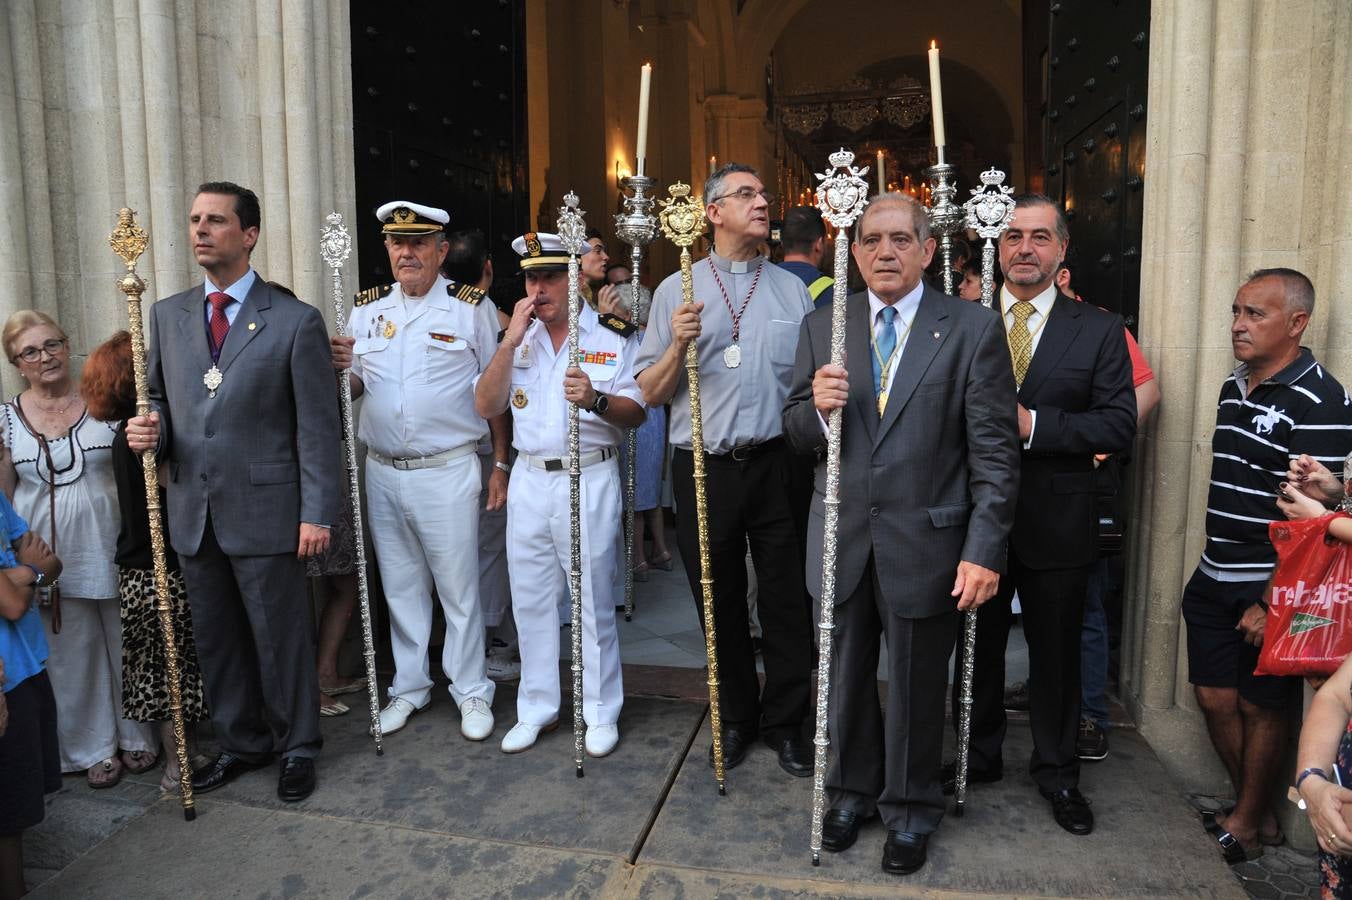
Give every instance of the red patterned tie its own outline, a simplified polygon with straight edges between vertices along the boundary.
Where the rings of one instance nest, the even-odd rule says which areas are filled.
[[[225,308],[233,299],[228,294],[221,292],[213,292],[208,295],[208,299],[212,306],[212,314],[210,320],[211,354],[214,362],[218,361],[221,349],[230,326],[225,313]]]

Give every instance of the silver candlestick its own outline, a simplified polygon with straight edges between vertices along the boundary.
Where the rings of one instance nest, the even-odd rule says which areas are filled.
[[[655,180],[642,174],[628,176],[623,183],[633,192],[624,198],[625,213],[616,216],[616,230],[619,237],[631,246],[630,308],[634,324],[638,325],[647,320],[640,289],[641,262],[644,247],[656,237],[658,225],[657,218],[651,213],[656,200],[650,194],[656,184]],[[624,612],[626,621],[633,621],[633,576],[635,551],[643,549],[634,547],[637,437],[638,426],[626,429],[627,466],[626,471],[624,527],[625,531],[624,590]]]
[[[929,211],[931,230],[938,236],[940,249],[942,255],[944,292],[952,296],[954,291],[952,261],[952,235],[962,228],[965,215],[962,207],[952,202],[957,190],[955,180],[956,166],[941,162],[924,170],[932,185],[932,205]]]

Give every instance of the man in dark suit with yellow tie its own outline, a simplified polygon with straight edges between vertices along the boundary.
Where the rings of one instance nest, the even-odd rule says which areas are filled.
[[[1080,696],[1080,637],[1087,580],[1097,554],[1094,454],[1121,452],[1131,445],[1137,424],[1130,362],[1121,317],[1059,294],[1053,281],[1069,244],[1067,224],[1060,208],[1044,195],[1018,197],[1012,223],[1000,240],[1000,261],[1006,280],[999,296],[1018,392],[1019,436],[1023,447],[1015,523],[1009,540],[1008,569],[997,596],[979,612],[975,652],[969,781],[997,781],[1004,775],[1001,749],[1006,729],[1003,695],[1006,644],[1012,620],[1011,598],[1018,591],[1029,652],[1029,710],[1034,744],[1029,771],[1041,794],[1051,802],[1055,822],[1074,835],[1090,834],[1094,816],[1078,788],[1079,762],[1076,752]],[[945,792],[952,791],[954,773],[951,763],[945,770]],[[954,685],[954,721],[959,708],[958,685]]]
[[[853,254],[869,289],[847,299],[846,369],[829,364],[831,309],[816,310],[805,318],[799,340],[792,388],[783,414],[784,433],[798,452],[824,452],[829,411],[843,407],[835,622],[837,633],[829,701],[832,762],[826,779],[830,810],[825,817],[822,847],[834,853],[854,844],[861,824],[877,814],[888,830],[881,866],[892,875],[913,872],[925,863],[927,843],[945,811],[939,776],[949,659],[964,610],[993,597],[1001,575],[1018,482],[1018,447],[1013,378],[1003,330],[994,311],[939,294],[920,279],[935,246],[923,206],[903,194],[875,197],[857,223]],[[808,587],[820,600],[826,467],[819,462],[808,530]],[[880,637],[888,642],[889,686],[886,709],[880,713],[877,683]]]

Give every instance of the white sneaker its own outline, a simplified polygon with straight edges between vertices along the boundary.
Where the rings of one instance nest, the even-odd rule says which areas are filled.
[[[540,733],[554,731],[558,726],[558,719],[544,726],[535,726],[519,721],[505,736],[501,744],[501,748],[504,753],[518,753],[528,749],[534,745]]]
[[[389,704],[379,713],[379,719],[382,735],[387,735],[397,732],[403,728],[412,714],[419,711],[420,707],[415,707],[413,703],[399,696],[391,697]]]
[[[619,732],[616,724],[589,726],[586,731],[584,744],[587,754],[592,757],[603,757],[611,753],[617,745],[619,738]]]
[[[461,732],[464,737],[472,741],[481,741],[485,739],[492,733],[494,726],[494,718],[488,704],[481,698],[474,697],[466,700],[460,707],[462,717]]]
[[[510,647],[500,649],[495,647],[488,655],[486,663],[486,672],[489,678],[494,681],[507,681],[519,679],[521,671],[521,661],[512,659]]]

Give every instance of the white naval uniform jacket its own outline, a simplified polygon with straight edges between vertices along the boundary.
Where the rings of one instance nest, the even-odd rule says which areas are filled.
[[[537,320],[531,324],[513,357],[511,393],[509,403],[513,418],[513,444],[520,453],[550,457],[567,457],[568,448],[568,402],[562,392],[568,346],[566,340],[556,353],[545,325]],[[579,368],[588,375],[595,390],[613,397],[625,397],[643,406],[642,395],[634,378],[633,364],[639,347],[635,327],[613,316],[599,317],[597,312],[584,304],[579,314]],[[583,409],[579,414],[580,453],[617,446],[624,430]]]
[[[487,422],[474,411],[474,383],[497,350],[498,323],[493,303],[480,291],[439,276],[426,297],[407,301],[399,284],[360,293],[351,319],[351,335],[355,337],[353,371],[361,378],[365,393],[359,430],[359,438],[375,451],[389,457],[427,456],[479,441],[488,431]]]

